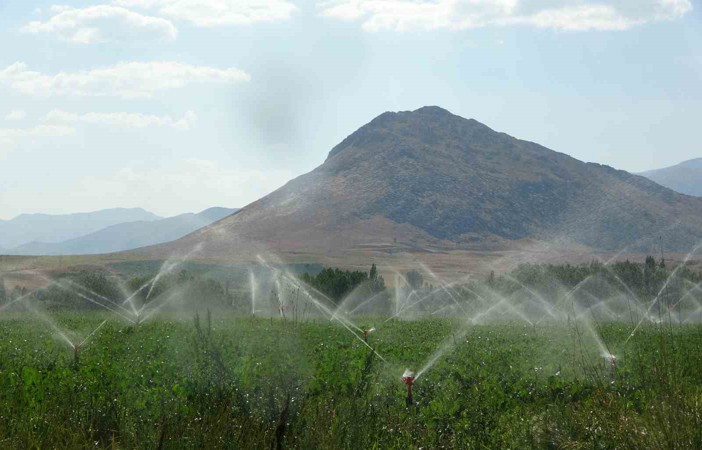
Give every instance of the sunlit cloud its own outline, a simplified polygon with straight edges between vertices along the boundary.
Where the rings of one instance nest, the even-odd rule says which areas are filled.
[[[22,120],[26,118],[27,114],[25,111],[21,110],[14,110],[10,112],[5,116],[5,120],[10,121],[17,121]]]
[[[79,124],[100,125],[121,128],[141,129],[153,127],[160,128],[171,128],[179,130],[187,130],[191,128],[197,120],[197,115],[191,111],[186,112],[182,118],[174,118],[168,115],[152,115],[137,113],[118,112],[114,113],[105,113],[91,112],[82,114],[78,114],[59,110],[53,110],[46,116],[46,121],[50,123]]]
[[[512,26],[517,25],[571,31],[602,31],[625,30],[649,23],[679,19],[691,11],[693,7],[690,0],[615,0],[591,1],[565,0],[556,2],[547,0],[530,1],[522,0],[322,0],[317,3],[322,16],[349,21],[359,21],[365,31],[378,31],[382,30],[405,31],[420,29],[430,30],[435,29],[460,30],[496,26]]]
[[[298,8],[291,1],[285,0],[219,0],[215,1],[207,0],[113,0],[114,4],[132,8],[141,8],[155,11],[159,14],[170,18],[189,22],[199,27],[213,27],[233,25],[246,25],[261,22],[271,22],[288,20]]]
[[[160,61],[158,62],[123,62],[112,66],[76,72],[61,72],[57,74],[46,74],[30,70],[26,64],[18,62],[0,70],[0,84],[24,94],[45,96],[62,95],[137,98],[150,97],[157,93],[182,88],[188,85],[198,83],[210,83],[231,84],[249,81],[251,77],[245,72],[236,68],[222,69],[204,66],[196,66],[176,62]]]
[[[39,34],[48,34],[57,36],[61,39],[78,44],[92,44],[131,38],[141,39],[150,37],[166,40],[174,40],[177,35],[177,28],[168,20],[163,18],[143,15],[118,6],[108,5],[97,5],[84,8],[73,8],[67,7],[54,9],[54,15],[45,21],[32,21],[23,28],[26,33]]]

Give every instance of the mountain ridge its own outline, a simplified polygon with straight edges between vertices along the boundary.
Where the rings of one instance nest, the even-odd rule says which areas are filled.
[[[10,255],[23,255],[27,256],[44,255],[80,255],[108,253],[126,251],[145,246],[157,244],[174,240],[236,212],[236,209],[213,207],[197,213],[186,213],[175,216],[149,221],[135,221],[115,224],[89,234],[57,243],[50,243],[33,241],[11,249],[5,249],[4,252]]]
[[[83,212],[71,214],[58,214],[58,215],[39,213],[21,214],[10,220],[0,220],[0,246],[8,249],[34,241],[59,242],[78,237],[94,232],[106,227],[120,223],[141,220],[147,221],[161,219],[161,217],[141,208],[111,208],[90,212]]]
[[[427,107],[412,111],[383,113],[334,146],[321,166],[294,179],[272,193],[246,206],[238,213],[169,244],[142,249],[144,253],[169,254],[201,243],[203,254],[227,258],[265,248],[284,254],[316,258],[332,253],[340,255],[359,248],[402,247],[435,251],[480,250],[512,247],[521,242],[549,242],[572,247],[614,251],[624,248],[653,248],[652,236],[665,232],[666,246],[678,250],[688,249],[702,237],[702,200],[690,198],[636,175],[607,166],[582,162],[568,155],[494,130],[473,119],[464,119],[438,107]]]
[[[702,196],[702,158],[694,158],[669,167],[643,172],[639,174],[662,185],[681,193],[698,197]]]

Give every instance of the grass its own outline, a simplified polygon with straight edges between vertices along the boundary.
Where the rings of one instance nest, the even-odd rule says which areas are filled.
[[[619,359],[613,371],[586,336],[567,326],[535,328],[512,324],[473,327],[463,337],[450,320],[392,321],[384,324],[369,317],[358,324],[379,327],[368,341],[388,362],[383,362],[345,329],[329,321],[296,322],[236,316],[232,314],[164,316],[136,327],[110,320],[81,351],[80,363],[74,367],[72,350],[31,314],[4,314],[0,323],[0,448],[519,448],[702,448],[702,327],[644,328],[625,346],[631,326],[607,323],[597,330]],[[86,335],[109,316],[96,312],[62,313],[51,316],[61,328],[73,331],[76,339]],[[445,343],[449,351],[414,385],[414,407],[405,406],[406,387],[399,380],[405,368],[418,369]]]

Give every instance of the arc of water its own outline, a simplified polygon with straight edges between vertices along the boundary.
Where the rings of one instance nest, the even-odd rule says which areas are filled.
[[[607,304],[607,300],[597,298],[589,292],[585,291],[584,294],[591,298],[590,299],[594,301],[588,305],[588,310],[576,315],[576,320],[589,312],[594,317],[594,308],[602,307],[606,310],[605,312],[609,315],[610,319],[617,316]]]
[[[194,247],[183,257],[178,260],[172,262],[168,260],[164,261],[164,262],[158,274],[154,277],[146,297],[144,301],[148,301],[152,294],[153,290],[158,282],[162,276],[167,274],[174,270],[193,255],[201,249],[201,245],[199,244]]]
[[[251,303],[252,309],[252,315],[256,315],[256,301],[257,287],[256,282],[255,275],[252,269],[250,271],[249,283],[250,282]]]
[[[352,315],[353,314],[358,310],[384,294],[384,292],[379,292],[369,298],[361,303],[348,313],[348,315]]]
[[[122,310],[129,315],[130,311],[126,309],[121,305],[119,304],[106,297],[96,293],[93,291],[71,280],[68,280],[71,285],[83,290],[88,293],[95,296],[100,299],[105,301],[110,304],[116,308]],[[81,295],[82,298],[87,298],[77,292],[73,291],[76,295]],[[95,302],[98,302],[94,298]],[[106,306],[103,307],[107,308]]]
[[[334,308],[334,302],[327,296],[314,288],[303,283],[292,276],[285,272],[280,272],[282,276],[309,298],[318,309],[328,316],[332,316],[331,308]],[[362,329],[348,319],[342,319],[337,318],[337,321],[346,327],[352,326],[357,330],[362,333]],[[272,271],[278,271],[274,268],[260,255],[256,255],[262,265]],[[309,292],[312,292],[320,298],[325,300],[330,306],[324,306]],[[321,306],[324,309],[320,309]]]
[[[37,273],[37,275],[47,281],[49,286],[54,285],[65,291],[76,295],[116,314],[123,316],[120,312],[106,305],[95,299],[70,288],[59,281],[49,278],[43,274]],[[67,280],[70,284],[91,293],[93,291],[71,280]],[[115,305],[115,307],[123,309],[127,314],[130,312],[103,296],[96,294],[99,297],[104,298],[108,302]]]
[[[431,313],[431,315],[435,315],[449,308],[455,308],[455,305],[451,304],[449,304],[442,307]]]
[[[329,319],[333,321],[339,313],[343,313],[343,310],[347,302],[352,298],[360,291],[367,289],[368,285],[366,283],[362,283],[357,286],[341,300],[333,312],[333,316]]]
[[[432,293],[426,295],[422,297],[418,300],[408,305],[405,305],[398,311],[393,315],[383,322],[386,323],[402,314],[406,310],[408,310],[426,300],[432,296],[434,291],[430,292]],[[414,289],[407,298],[409,300],[413,296],[419,296]]]
[[[463,288],[474,295],[480,300],[481,304],[481,306],[486,306],[484,305],[491,303],[481,295],[474,290],[466,286],[463,287]],[[488,288],[492,293],[492,289]]]
[[[1,306],[0,307],[0,312],[10,307],[11,305],[16,304],[23,301],[31,296],[36,292],[32,291],[17,298]]]
[[[107,322],[107,320],[104,320],[101,324],[88,335],[79,345],[81,347],[83,347],[94,334],[104,326]]]
[[[445,341],[430,357],[421,369],[417,373],[415,377],[415,382],[419,380],[446,352],[455,346],[454,341],[458,340],[462,340],[469,331],[469,327],[465,327],[460,331],[458,336],[454,335]]]
[[[178,266],[178,263],[172,263],[168,261],[165,261],[156,276],[153,278],[146,296],[145,301],[148,301],[152,294],[155,287],[158,283],[162,276],[168,274]]]
[[[155,307],[150,307],[146,314],[141,318],[140,322],[144,322],[154,315],[163,308],[174,300],[177,297],[174,292],[163,301]],[[140,310],[139,314],[140,316],[145,306]]]
[[[666,280],[663,286],[649,306],[645,314],[649,314],[653,307],[660,298],[664,291],[665,292],[673,278],[681,268],[686,266],[692,256],[701,248],[702,248],[702,244],[699,244],[686,256],[682,264],[679,265],[674,269]],[[624,343],[625,346],[634,335],[643,322],[643,318],[636,326]]]
[[[86,292],[95,297],[113,304],[115,304],[115,306],[119,306],[113,300],[90,289],[78,283],[73,280],[69,279],[66,279],[67,282],[73,286],[78,288]]]
[[[381,355],[353,330],[350,326],[351,325],[358,329],[358,331],[362,333],[363,331],[350,322],[342,318],[337,318],[337,322],[338,322],[345,328],[360,342],[365,346],[369,348],[373,353],[383,361],[386,362],[388,361]],[[325,314],[331,316],[332,312],[330,309],[323,305],[308,292],[304,289],[300,289],[318,309]]]
[[[50,326],[53,330],[63,341],[69,345],[69,347],[74,348],[75,346],[74,344],[61,327],[60,327],[52,320],[48,316],[41,312],[30,304],[24,305],[30,310],[38,317]]]
[[[692,293],[692,291],[699,290],[702,286],[702,282],[700,282],[687,291],[672,307],[673,308],[677,307],[680,303]]]
[[[494,304],[484,311],[480,312],[470,319],[471,324],[475,325],[479,323],[478,320],[487,315],[508,301],[506,298],[502,297],[500,301]]]
[[[463,313],[465,316],[467,313],[463,307],[449,290],[446,283],[441,279],[428,267],[422,262],[418,261],[421,268],[427,273],[437,282],[438,282],[442,290],[444,290]]]
[[[68,292],[78,296],[88,301],[109,311],[120,316],[128,321],[133,322],[133,320],[120,312],[118,309],[114,309],[106,305],[95,299],[75,290],[69,288],[61,283],[57,282],[46,277],[44,277],[51,285],[55,285],[61,289]],[[128,313],[130,311],[124,310]]]
[[[73,291],[74,294],[79,296],[80,297],[106,309],[130,322],[135,323],[133,319],[121,313],[119,310],[113,309],[81,293]]]
[[[553,318],[558,320],[558,317],[551,311],[552,305],[547,301],[542,296],[531,289],[518,280],[513,277],[509,275],[505,275],[506,278],[518,284],[539,301],[541,302],[545,309],[548,314]]]
[[[491,288],[485,287],[491,294],[501,300],[498,305],[506,304],[509,310],[515,314],[521,319],[528,323],[529,325],[533,326],[535,325],[532,320],[529,319],[524,312],[517,309],[515,305],[511,304],[510,300],[513,298],[516,293],[512,293],[509,297],[506,298]],[[502,314],[503,316],[506,312]]]

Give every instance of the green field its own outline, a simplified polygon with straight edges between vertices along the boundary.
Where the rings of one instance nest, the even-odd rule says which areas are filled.
[[[701,448],[702,436],[702,325],[644,325],[627,344],[631,324],[613,323],[596,325],[596,333],[618,359],[615,367],[602,357],[597,346],[577,324],[535,327],[514,323],[471,326],[449,319],[402,321],[369,317],[354,319],[360,327],[378,327],[367,339],[374,352],[339,323],[323,319],[288,320],[246,317],[229,313],[166,313],[138,326],[120,321],[105,312],[54,312],[45,320],[29,312],[4,312],[0,318],[0,448],[452,448]],[[420,370],[438,349],[446,350],[414,384],[414,405],[408,406],[402,376],[404,369]],[[79,359],[54,329],[63,330],[71,342],[79,342],[106,319],[108,320],[80,350]]]

